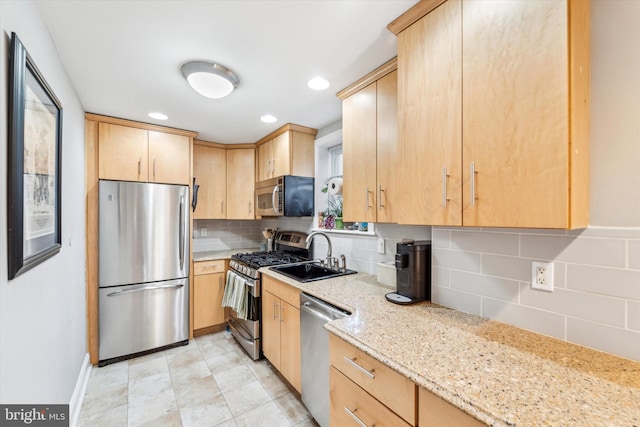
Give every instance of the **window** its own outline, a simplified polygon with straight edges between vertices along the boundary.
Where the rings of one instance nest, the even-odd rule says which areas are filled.
[[[343,147],[341,143],[328,149],[329,154],[330,172],[330,177],[341,177],[343,174]]]

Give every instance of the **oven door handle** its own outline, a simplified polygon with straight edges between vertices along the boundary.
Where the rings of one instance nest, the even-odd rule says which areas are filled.
[[[273,190],[272,197],[272,203],[274,212],[277,216],[280,213],[278,209],[279,205],[277,198],[278,199],[277,193],[278,195],[279,191],[279,187],[280,186],[276,185]]]
[[[228,323],[231,329],[237,332],[244,340],[248,342],[252,342],[253,340],[251,336],[247,336],[246,337],[245,332],[241,326],[236,327],[235,325],[234,327],[234,323],[238,323],[231,316],[228,320]]]

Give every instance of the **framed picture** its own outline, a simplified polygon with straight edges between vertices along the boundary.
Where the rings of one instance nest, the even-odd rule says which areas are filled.
[[[61,159],[62,107],[16,34],[12,33],[9,78],[9,104],[8,185],[7,192],[8,222],[8,276],[10,280],[58,253],[61,247]]]

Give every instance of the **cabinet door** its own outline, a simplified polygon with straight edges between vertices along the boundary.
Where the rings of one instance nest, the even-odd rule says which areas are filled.
[[[258,176],[257,181],[262,181],[271,178],[272,158],[272,146],[271,141],[269,141],[258,147]]]
[[[343,217],[345,221],[359,221],[376,222],[376,199],[375,201],[376,187],[376,84],[375,82],[343,100],[343,176]]]
[[[226,169],[226,151],[221,148],[209,147],[198,145],[194,145],[193,150],[193,174],[199,187],[198,196],[198,203],[195,211],[192,215],[192,219],[226,219],[226,182],[227,178]]]
[[[149,131],[149,182],[190,185],[190,138],[185,136],[153,131]]]
[[[227,219],[254,219],[255,215],[254,204],[255,158],[255,149],[232,149],[227,151]]]
[[[499,1],[465,0],[463,10],[463,142],[463,225],[484,226],[560,228],[567,227],[569,186],[568,105],[569,101],[568,78],[569,73],[567,45],[568,1]],[[470,171],[473,163],[476,172]]]
[[[300,310],[293,306],[281,300],[280,305],[281,347],[280,370],[283,375],[294,387],[299,392],[301,392],[301,361],[300,332]]]
[[[199,329],[224,323],[224,310],[222,306],[221,307],[224,290],[225,273],[215,273],[217,274],[198,275],[194,276],[194,329]]]
[[[105,123],[99,123],[98,132],[99,168],[99,179],[105,179],[146,182],[148,178],[148,131],[141,129]]]
[[[396,222],[394,198],[396,197],[397,175],[399,167],[397,160],[397,144],[398,136],[397,113],[397,70],[381,78],[377,82],[377,151],[376,155],[377,161],[376,174],[377,178],[376,199],[377,222]]]
[[[462,118],[461,101],[462,97],[461,0],[449,0],[400,33],[398,39],[398,118],[399,122],[398,203],[403,207],[395,212],[398,223],[436,225],[462,225],[461,184]]]
[[[280,299],[276,297],[272,294],[263,290],[262,297],[262,342],[263,352],[266,358],[278,369],[280,368],[280,342],[281,338],[280,331]]]
[[[286,132],[274,138],[271,142],[272,146],[272,172],[271,177],[275,177],[290,174],[291,152],[290,140],[291,136],[291,132]]]
[[[420,427],[434,427],[445,426],[468,427],[481,427],[486,425],[424,388],[419,387],[418,416]]]

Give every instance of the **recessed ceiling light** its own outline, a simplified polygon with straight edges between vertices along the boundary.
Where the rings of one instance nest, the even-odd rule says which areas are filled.
[[[182,65],[180,69],[183,75],[193,89],[200,94],[206,97],[216,99],[224,97],[230,94],[239,85],[239,79],[233,71],[219,64],[202,61],[191,61]]]
[[[275,116],[267,114],[261,117],[260,120],[265,123],[273,123],[277,121],[277,119]]]
[[[316,90],[318,91],[327,89],[330,85],[330,83],[325,79],[321,77],[315,77],[313,78],[307,82],[307,86],[311,89]]]
[[[168,118],[168,116],[164,114],[157,112],[152,112],[148,114],[148,116],[154,119],[161,120],[167,120]]]

